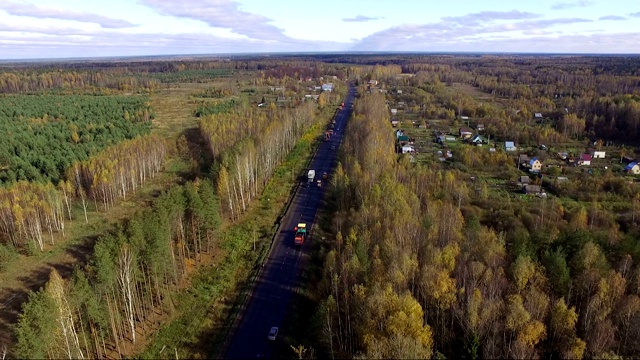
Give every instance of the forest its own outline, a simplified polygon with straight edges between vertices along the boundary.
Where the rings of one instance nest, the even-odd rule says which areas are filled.
[[[11,355],[27,358],[131,357],[150,333],[173,345],[181,357],[210,356],[211,352],[193,349],[193,332],[206,330],[211,339],[218,339],[231,310],[220,306],[240,295],[234,284],[245,282],[261,256],[245,243],[253,234],[247,230],[266,204],[261,196],[279,181],[286,189],[295,183],[296,176],[277,177],[300,143],[314,144],[343,94],[346,80],[356,83],[358,96],[325,198],[323,235],[311,237],[315,274],[299,293],[313,303],[313,316],[305,316],[285,345],[312,347],[319,358],[629,358],[640,356],[640,229],[638,223],[640,192],[635,175],[624,173],[623,158],[635,159],[640,141],[640,57],[577,56],[405,54],[329,55],[293,55],[267,59],[249,56],[219,60],[168,60],[25,65],[7,66],[0,75],[1,125],[18,140],[2,151],[0,202],[0,255],[33,254],[55,247],[54,240],[95,213],[106,215],[144,189],[152,179],[167,171],[168,161],[180,161],[190,153],[205,154],[212,164],[164,188],[127,218],[97,238],[85,263],[78,264],[70,277],[53,270],[40,290],[31,293],[14,325]],[[171,139],[159,137],[152,124],[159,117],[149,100],[172,87],[194,86],[182,105],[193,127]],[[434,130],[456,133],[462,126],[478,129],[481,123],[490,142],[481,148],[461,141],[441,147],[432,140]],[[607,159],[588,167],[572,166],[556,157],[563,151],[571,158],[595,149],[607,152]],[[335,77],[337,94],[321,94],[317,102],[304,100],[320,77]],[[554,165],[537,174],[525,172],[516,165],[521,152]],[[419,151],[412,154],[398,154],[398,140],[391,120],[398,120]],[[523,176],[546,191],[545,197],[521,194],[513,181]],[[181,320],[180,300],[208,325]],[[171,357],[158,342],[150,343],[146,357]],[[273,87],[282,87],[290,106],[277,106]],[[197,268],[204,282],[196,289],[185,290]],[[515,141],[521,151],[512,154],[500,147],[506,141]],[[213,259],[236,266],[209,272]],[[453,158],[439,161],[437,152],[451,149]],[[180,322],[158,329],[157,324],[172,317]]]
[[[0,131],[8,136],[0,145],[0,183],[7,184],[20,180],[57,183],[62,180],[67,169],[75,162],[86,160],[108,146],[149,133],[153,117],[146,99],[138,97],[110,96],[97,96],[13,95],[0,97]]]

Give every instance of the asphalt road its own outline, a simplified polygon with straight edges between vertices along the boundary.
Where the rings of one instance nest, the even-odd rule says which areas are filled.
[[[297,287],[300,270],[303,264],[302,256],[313,240],[316,214],[322,200],[324,187],[319,187],[315,184],[300,184],[287,213],[282,218],[279,232],[275,238],[270,254],[256,283],[247,305],[226,352],[225,358],[232,359],[268,358],[286,330],[281,328],[291,301],[293,293]],[[333,136],[327,141],[320,144],[308,168],[316,170],[316,181],[325,172],[331,175],[339,146],[342,140],[344,127],[348,118],[355,93],[355,88],[351,87],[343,109],[336,114],[336,122]],[[306,223],[310,235],[301,247],[294,246],[294,227],[299,223]],[[268,341],[268,332],[273,325],[280,328],[276,341]]]

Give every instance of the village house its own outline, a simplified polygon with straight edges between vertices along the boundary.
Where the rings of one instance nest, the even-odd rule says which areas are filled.
[[[605,157],[605,151],[593,151],[592,154],[591,153],[593,159],[604,159]]]
[[[514,142],[512,141],[506,141],[505,144],[505,150],[508,151],[516,151],[517,149]]]
[[[632,162],[625,166],[624,170],[626,173],[635,175],[640,174],[640,164],[636,162]]]
[[[528,184],[530,183],[530,179],[529,176],[521,176],[519,179],[519,184],[523,186]]]
[[[477,145],[475,146],[480,146],[488,142],[485,138],[480,135],[475,135],[470,141],[471,143]]]
[[[589,154],[582,154],[578,160],[577,165],[580,166],[590,166],[591,164],[592,156]]]
[[[477,131],[480,132],[484,131],[485,129],[485,128],[484,124],[478,124],[477,127]]]
[[[529,194],[538,195],[543,193],[541,186],[537,185],[525,184],[527,185],[524,185],[522,190],[525,194]]]
[[[461,127],[459,130],[459,135],[462,140],[470,139],[473,135],[473,134],[472,130],[466,127]]]
[[[536,157],[534,157],[530,159],[529,164],[528,162],[529,171],[533,173],[537,173],[541,171],[542,165],[541,161]]]
[[[322,87],[322,91],[325,91],[332,92],[334,87],[333,83],[325,83],[327,84],[322,84],[321,89]]]
[[[519,154],[517,162],[518,167],[523,166],[527,166],[530,160],[529,156],[526,154]]]
[[[403,145],[401,149],[402,153],[402,154],[411,153],[415,152],[415,150],[413,146],[411,145]]]

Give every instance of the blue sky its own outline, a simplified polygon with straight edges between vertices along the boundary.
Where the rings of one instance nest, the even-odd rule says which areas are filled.
[[[628,0],[509,1],[485,0],[324,0],[316,1],[266,0],[0,0],[0,59],[61,58],[148,55],[289,52],[358,51],[492,52],[573,53],[640,53],[640,0]]]

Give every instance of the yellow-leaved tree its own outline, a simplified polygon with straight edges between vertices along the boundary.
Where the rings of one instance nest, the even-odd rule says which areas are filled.
[[[431,357],[433,344],[433,339],[431,329],[428,325],[424,324],[424,315],[422,307],[409,292],[398,295],[388,283],[384,288],[380,286],[373,287],[367,297],[366,305],[368,317],[364,319],[363,330],[363,340],[366,350],[364,357],[369,358],[394,358],[398,359],[417,358],[427,359]]]

